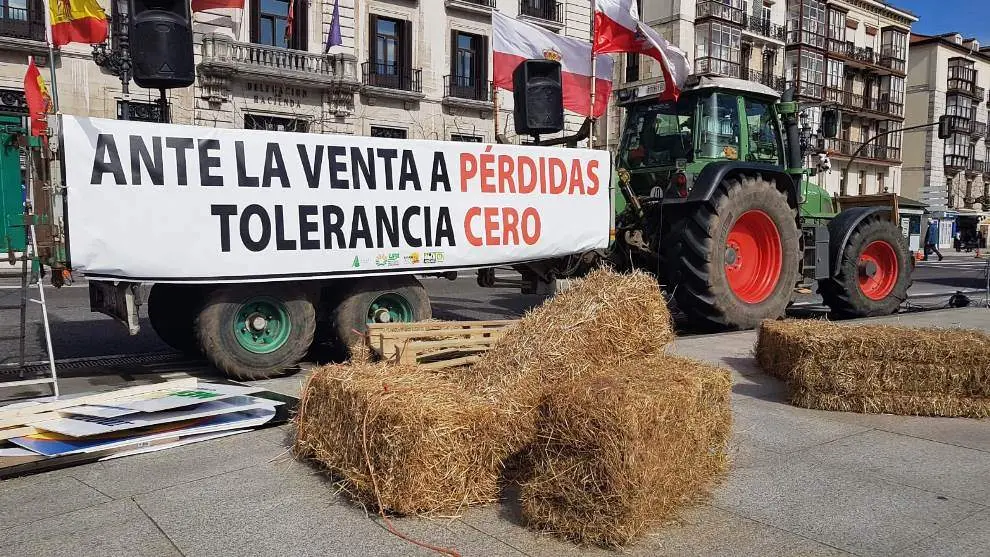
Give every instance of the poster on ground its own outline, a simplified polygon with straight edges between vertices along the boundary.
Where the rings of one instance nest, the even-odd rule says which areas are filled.
[[[611,162],[607,151],[229,129],[99,119],[62,115],[61,122],[73,267],[93,279],[118,279],[157,282],[245,282],[385,274],[423,274],[552,258],[606,248],[609,243]]]
[[[210,401],[215,401],[254,394],[264,390],[264,388],[222,384],[201,383],[196,388],[163,390],[145,394],[122,401],[114,401],[112,405],[86,405],[71,407],[63,411],[71,414],[107,418],[114,418],[140,412],[148,413],[157,412],[201,404]]]

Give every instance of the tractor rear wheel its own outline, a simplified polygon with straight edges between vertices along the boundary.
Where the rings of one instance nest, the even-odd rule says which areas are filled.
[[[147,310],[150,324],[164,343],[188,356],[197,357],[201,355],[194,329],[194,322],[201,303],[202,294],[199,288],[159,283],[152,286],[147,302]]]
[[[819,294],[835,314],[846,317],[866,317],[888,315],[895,313],[907,296],[907,291],[911,284],[911,262],[906,241],[899,226],[876,215],[857,224],[840,256],[838,271],[832,278],[819,281]]]
[[[699,205],[696,211],[675,226],[670,264],[673,268],[671,287],[678,307],[697,325],[709,328],[754,328],[764,319],[781,316],[791,299],[799,268],[800,245],[795,209],[789,205],[786,194],[778,190],[775,183],[756,175],[727,178],[721,183],[710,201]]]

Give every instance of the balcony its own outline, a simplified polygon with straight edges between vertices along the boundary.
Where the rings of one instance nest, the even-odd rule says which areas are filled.
[[[713,18],[739,25],[743,25],[745,18],[745,14],[743,10],[714,0],[704,0],[697,3],[696,23],[707,18]]]
[[[422,69],[407,69],[396,64],[364,62],[362,66],[362,73],[363,91],[367,96],[390,98],[410,102],[421,100],[424,96],[422,89]]]
[[[816,99],[823,99],[825,87],[821,84],[803,80],[786,81],[786,87],[795,87],[795,95],[804,97],[808,97]]]
[[[447,106],[492,111],[494,108],[493,83],[475,78],[453,75],[446,75],[444,79],[444,96],[442,103]]]
[[[738,62],[710,57],[702,57],[695,60],[695,71],[698,73],[714,73],[729,77],[733,77],[737,78],[741,77],[741,66]]]
[[[896,48],[890,44],[881,46],[879,61],[879,65],[900,74],[904,74],[906,66],[905,57],[905,53],[903,48]]]
[[[454,9],[486,15],[490,15],[495,7],[495,0],[445,0],[445,4],[448,9]]]
[[[987,123],[978,121],[974,119],[969,121],[968,129],[971,137],[978,138],[982,138],[986,137],[987,131]]]
[[[947,92],[951,94],[963,94],[975,98],[980,101],[984,100],[985,90],[981,87],[976,87],[977,75],[976,70],[971,67],[965,66],[949,66],[948,71]]]
[[[863,147],[863,142],[838,139],[825,139],[825,148],[834,156],[851,157],[855,154],[857,159],[878,161],[888,163],[901,163],[901,149],[897,147],[892,147],[876,143],[870,143]]]
[[[853,42],[834,39],[828,39],[828,51],[835,56],[844,60],[847,66],[855,68],[870,69],[878,73],[893,73],[904,74],[905,61],[894,56],[892,49],[886,49],[890,52],[885,55],[870,47],[857,47]]]
[[[838,88],[825,87],[824,101],[839,104],[845,109],[851,109],[856,112],[864,113],[881,116],[886,118],[903,119],[904,103],[891,102],[887,97],[874,98],[848,92]]]
[[[990,165],[988,165],[987,161],[972,159],[969,163],[967,170],[967,174],[975,177],[975,175],[984,174],[990,173]]]
[[[225,35],[211,34],[203,37],[199,71],[207,78],[206,82],[212,84],[218,80],[225,82],[233,77],[277,84],[355,92],[360,86],[356,73],[356,60],[353,56],[345,54],[325,55],[258,44],[238,42]],[[217,91],[224,86],[217,86]]]
[[[969,167],[969,161],[967,156],[961,155],[948,154],[944,156],[944,166],[947,172],[954,174]]]
[[[786,40],[786,31],[785,27],[773,23],[766,19],[745,15],[743,19],[743,30],[771,40],[771,41],[782,43]]]
[[[763,84],[780,92],[783,92],[786,87],[785,81],[783,77],[774,75],[769,73],[759,72],[752,70],[747,70],[745,78],[751,81]]]
[[[535,24],[554,31],[558,31],[564,28],[564,10],[563,3],[544,0],[520,0],[519,9],[519,19],[525,21]]]
[[[19,8],[7,6],[0,10],[0,47],[28,52],[47,53],[46,40],[46,13],[43,5],[38,4],[36,9]]]

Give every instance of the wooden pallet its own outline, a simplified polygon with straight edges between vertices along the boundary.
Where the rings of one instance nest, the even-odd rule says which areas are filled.
[[[504,333],[514,320],[435,322],[384,324],[373,324],[368,327],[368,342],[371,349],[383,359],[406,365],[416,365],[425,369],[442,369],[466,365],[476,362]]]

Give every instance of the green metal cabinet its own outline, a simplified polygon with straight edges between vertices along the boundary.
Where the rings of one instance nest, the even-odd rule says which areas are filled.
[[[23,222],[23,207],[25,192],[20,160],[20,150],[16,141],[16,135],[24,133],[22,118],[18,116],[0,115],[0,216],[2,227],[0,231],[0,251],[5,252],[11,249],[22,253],[25,249],[25,229],[21,226]]]

